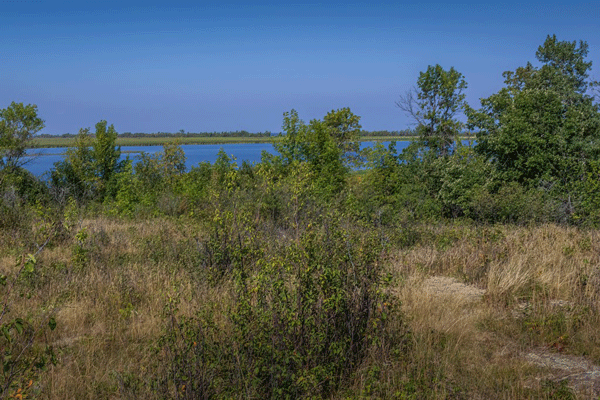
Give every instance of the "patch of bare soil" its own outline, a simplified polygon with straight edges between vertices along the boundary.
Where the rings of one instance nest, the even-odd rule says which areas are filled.
[[[545,378],[557,381],[568,380],[570,387],[587,398],[598,398],[600,395],[600,367],[591,363],[583,357],[558,353],[554,353],[542,348],[543,349],[536,349],[524,355],[524,357],[527,361],[537,366],[547,368],[552,372]]]
[[[464,284],[453,278],[440,276],[433,276],[424,281],[422,288],[433,295],[438,295],[458,297],[468,302],[480,300],[483,295],[484,295],[485,291],[469,285]]]

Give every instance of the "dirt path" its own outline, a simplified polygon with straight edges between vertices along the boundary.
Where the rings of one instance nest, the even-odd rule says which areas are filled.
[[[523,357],[529,362],[540,367],[548,368],[550,372],[546,378],[555,381],[567,380],[569,385],[573,390],[586,398],[595,399],[600,396],[600,367],[591,363],[583,357],[551,352],[543,348],[532,350]]]
[[[536,366],[547,369],[548,374],[538,379],[549,379],[556,382],[567,380],[568,386],[578,394],[580,398],[598,399],[600,395],[600,366],[595,365],[584,357],[565,354],[560,353],[547,348],[536,348],[519,354],[525,361]],[[485,294],[484,290],[460,282],[453,278],[438,276],[427,278],[422,284],[422,289],[431,296],[454,300],[453,304],[459,303],[471,306],[482,299]]]
[[[439,276],[435,276],[429,278],[423,282],[423,288],[433,295],[439,295],[459,297],[468,301],[477,301],[481,299],[485,293],[485,291],[469,285],[464,284],[453,278]]]

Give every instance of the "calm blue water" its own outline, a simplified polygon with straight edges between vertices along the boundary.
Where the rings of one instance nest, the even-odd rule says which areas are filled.
[[[186,157],[186,166],[188,170],[193,166],[197,165],[201,162],[207,162],[214,163],[217,158],[217,154],[221,148],[231,157],[235,158],[239,166],[244,161],[251,163],[258,163],[261,159],[261,153],[265,151],[272,154],[278,155],[272,144],[266,143],[259,143],[257,144],[234,144],[212,145],[183,145],[181,146],[185,153]],[[50,170],[54,168],[55,163],[63,160],[67,148],[47,148],[45,149],[32,149],[28,150],[30,157],[27,163],[23,166],[35,175],[44,178]],[[135,162],[137,155],[142,152],[153,154],[163,150],[163,146],[121,146],[122,155],[121,159],[128,157]],[[399,153],[409,145],[409,141],[396,141],[396,148]],[[372,147],[376,142],[361,142],[361,148]],[[382,142],[386,148],[389,142]]]
[[[221,148],[231,157],[234,157],[239,165],[244,160],[253,163],[259,162],[261,158],[261,154],[263,150],[276,155],[276,152],[272,144],[264,143],[258,144],[235,144],[213,145],[183,145],[181,146],[186,156],[186,166],[188,170],[193,166],[197,165],[201,162],[207,162],[214,163],[217,158],[217,154]],[[63,160],[67,148],[47,148],[45,149],[31,149],[27,151],[31,156],[24,167],[35,175],[41,177],[54,168],[54,164]],[[163,146],[121,146],[121,159],[125,159],[128,157],[135,162],[138,154],[144,152],[148,154],[154,154],[163,150]]]

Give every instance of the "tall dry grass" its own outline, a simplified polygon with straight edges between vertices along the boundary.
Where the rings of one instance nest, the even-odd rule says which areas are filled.
[[[128,390],[134,398],[145,392],[144,373],[152,363],[154,344],[163,330],[165,305],[172,299],[181,299],[178,307],[182,315],[190,315],[201,306],[203,297],[215,295],[202,287],[202,283],[193,281],[190,269],[180,268],[181,260],[190,255],[196,232],[191,227],[185,228],[172,221],[157,219],[138,222],[117,221],[105,218],[98,218],[83,221],[77,229],[87,231],[87,240],[79,245],[85,249],[85,261],[74,263],[72,250],[78,245],[74,237],[56,246],[49,246],[39,254],[37,266],[38,272],[35,282],[28,282],[33,296],[27,301],[18,297],[11,299],[12,307],[11,312],[15,315],[31,315],[32,310],[53,309],[58,327],[47,336],[47,344],[53,346],[58,356],[58,365],[50,367],[38,384],[39,398],[58,399],[90,399],[127,397]],[[3,257],[0,261],[0,269],[9,273],[12,257]]]
[[[595,363],[600,363],[600,311],[600,232],[552,225],[534,227],[438,225],[421,227],[421,242],[410,249],[398,252],[392,262],[392,268],[398,278],[397,294],[411,333],[412,345],[405,361],[397,364],[390,373],[404,377],[404,386],[396,387],[397,392],[407,391],[418,398],[551,398],[563,388],[568,395],[572,390],[545,380],[553,374],[526,361],[526,354],[535,350],[583,356]],[[451,277],[465,284],[463,291],[443,284],[443,279],[431,279],[440,276]],[[474,298],[471,292],[476,289],[481,290],[481,298]]]

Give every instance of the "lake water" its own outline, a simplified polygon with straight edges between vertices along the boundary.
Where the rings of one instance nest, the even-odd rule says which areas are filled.
[[[239,166],[244,161],[251,163],[258,163],[261,159],[261,153],[264,151],[276,155],[278,154],[273,145],[269,143],[245,143],[243,144],[201,145],[181,145],[186,157],[186,166],[188,170],[193,166],[197,166],[200,162],[207,162],[214,163],[221,148],[231,157],[235,158]],[[29,149],[28,153],[30,156],[24,167],[35,175],[44,178],[50,170],[54,168],[55,163],[63,160],[67,148],[46,148],[42,149]],[[135,162],[137,155],[142,152],[150,154],[154,154],[163,150],[163,146],[122,146],[121,149],[122,154],[121,159],[128,157]],[[399,153],[409,145],[410,141],[397,141],[396,148]],[[361,148],[371,147],[377,142],[361,142]],[[387,146],[390,142],[382,142],[383,146]]]

